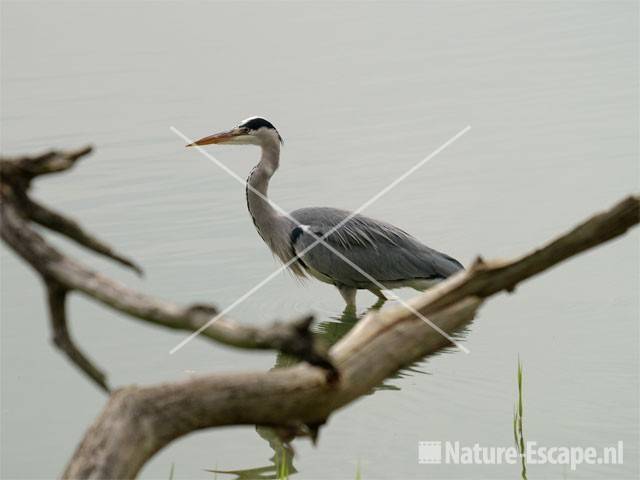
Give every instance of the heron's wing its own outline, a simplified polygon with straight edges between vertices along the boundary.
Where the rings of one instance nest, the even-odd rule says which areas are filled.
[[[291,233],[291,241],[293,250],[300,255],[304,264],[333,279],[336,283],[363,288],[372,283],[363,273],[336,254],[336,251],[380,283],[421,279],[443,279],[463,268],[458,261],[423,244],[404,231],[387,223],[378,221],[361,215],[356,215],[350,218],[351,212],[336,209],[319,207],[296,210],[291,215],[303,226],[294,228]],[[316,239],[330,232],[325,241],[331,248],[319,243],[312,247]]]

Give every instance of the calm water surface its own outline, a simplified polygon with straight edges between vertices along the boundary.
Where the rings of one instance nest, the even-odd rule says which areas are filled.
[[[101,270],[147,292],[180,302],[208,301],[227,306],[278,267],[255,231],[245,208],[243,187],[172,134],[172,124],[193,138],[232,126],[241,119],[259,113],[274,122],[286,140],[281,166],[270,193],[286,209],[324,204],[353,210],[465,126],[471,131],[367,210],[369,215],[390,221],[468,264],[479,253],[492,258],[519,254],[638,188],[638,6],[633,2],[327,4],[301,3],[2,3],[2,151],[10,154],[94,144],[98,151],[70,173],[36,184],[35,195],[71,215],[143,264],[147,273],[143,281],[52,236],[52,241]],[[465,445],[511,446],[517,357],[525,368],[525,436],[543,445],[609,446],[624,440],[623,466],[529,466],[529,478],[635,478],[638,474],[638,233],[634,232],[519,286],[515,296],[501,295],[488,303],[465,335],[470,356],[454,351],[428,358],[329,419],[315,448],[305,439],[294,442],[296,478],[355,478],[358,464],[364,478],[517,478],[519,466],[438,466],[417,464],[418,440],[458,440]],[[78,374],[51,345],[41,288],[34,274],[2,247],[2,477],[25,478],[57,476],[85,430],[104,404],[105,396]],[[74,295],[70,308],[71,325],[80,344],[108,371],[113,385],[176,380],[193,372],[267,370],[277,364],[276,354],[241,352],[198,339],[171,357],[168,352],[185,335],[138,323]],[[176,478],[215,478],[205,470],[255,470],[244,478],[273,474],[274,441],[268,431],[237,427],[200,433],[177,441],[154,458],[142,471],[142,478],[168,478],[173,464]],[[333,288],[314,282],[301,285],[284,273],[233,311],[235,318],[259,326],[306,311],[317,312],[323,334],[336,340],[351,327],[338,320],[343,302]],[[211,152],[244,177],[258,159],[257,149],[223,146]],[[360,293],[361,311],[375,299]]]

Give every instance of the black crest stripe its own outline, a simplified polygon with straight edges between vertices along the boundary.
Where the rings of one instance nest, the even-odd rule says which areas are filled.
[[[245,127],[251,130],[256,130],[262,127],[266,127],[271,129],[275,129],[274,125],[270,123],[270,122],[263,118],[257,117],[258,118],[253,118],[240,125],[241,127]]]

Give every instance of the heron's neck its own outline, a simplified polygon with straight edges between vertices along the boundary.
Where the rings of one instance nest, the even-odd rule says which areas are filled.
[[[279,160],[280,146],[276,143],[262,146],[262,153],[260,162],[253,168],[247,180],[246,194],[248,209],[258,232],[265,241],[272,249],[277,239],[274,237],[279,233],[277,228],[279,219],[282,217],[278,212],[270,203],[267,198],[269,182],[279,165]]]

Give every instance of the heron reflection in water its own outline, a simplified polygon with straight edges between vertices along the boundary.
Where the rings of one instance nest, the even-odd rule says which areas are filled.
[[[261,467],[233,470],[207,470],[213,473],[234,475],[233,480],[274,480],[298,473],[294,463],[295,451],[291,443],[293,437],[289,436],[284,432],[265,426],[256,426],[256,433],[267,442],[273,451],[273,455],[269,460],[269,464]],[[335,317],[330,320],[319,323],[314,333],[323,344],[328,348],[336,343],[342,338],[355,326],[359,319],[352,311],[346,311],[339,317]],[[400,387],[389,382],[391,380],[402,378],[416,374],[429,374],[416,367],[421,361],[415,364],[406,366],[391,376],[383,383],[374,389],[371,393],[383,390],[388,391],[399,391]],[[290,367],[300,361],[296,358],[279,352],[273,369]],[[463,334],[466,329],[458,333]]]

